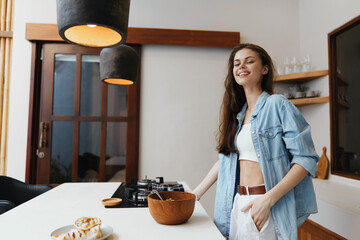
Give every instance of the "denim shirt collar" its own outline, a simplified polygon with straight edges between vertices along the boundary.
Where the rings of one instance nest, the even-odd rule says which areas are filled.
[[[261,109],[265,103],[267,99],[270,95],[270,94],[265,91],[263,91],[259,97],[255,106],[255,108],[252,114],[252,117],[256,117],[258,113]],[[237,114],[237,118],[239,122],[242,121],[245,114],[245,112],[247,108],[247,103],[246,101],[241,111]]]

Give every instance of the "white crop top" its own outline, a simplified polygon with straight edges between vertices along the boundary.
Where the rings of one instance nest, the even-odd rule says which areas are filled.
[[[252,124],[248,123],[243,125],[239,133],[238,134],[236,141],[237,148],[239,152],[239,159],[246,160],[255,161],[253,162],[258,162],[258,159],[256,153],[251,136],[250,129]]]

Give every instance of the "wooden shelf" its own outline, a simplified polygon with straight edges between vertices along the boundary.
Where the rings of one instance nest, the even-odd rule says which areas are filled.
[[[328,74],[328,70],[320,70],[318,71],[306,72],[298,73],[283,75],[276,76],[274,80],[274,83],[302,83],[310,81],[320,77],[327,76]],[[329,102],[329,97],[311,97],[313,98],[308,98],[290,99],[291,102],[298,107],[310,105],[314,104],[325,103]]]
[[[307,98],[291,99],[289,100],[296,106],[305,106],[314,104],[325,103],[329,102],[329,97],[315,97],[311,98]]]
[[[320,70],[318,71],[306,72],[283,75],[280,75],[275,77],[274,82],[279,83],[301,83],[313,80],[313,79],[321,77],[328,75],[328,70]]]

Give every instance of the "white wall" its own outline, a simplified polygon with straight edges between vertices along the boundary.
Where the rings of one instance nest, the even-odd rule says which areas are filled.
[[[170,180],[185,180],[193,189],[217,159],[215,135],[218,128],[219,107],[222,99],[226,60],[230,49],[148,45],[143,47],[142,62],[141,110],[140,121],[140,176],[156,177],[161,175]],[[184,1],[164,0],[131,0],[129,27],[138,27],[231,31],[241,32],[241,42],[252,42],[263,46],[273,58],[275,62],[280,64],[285,56],[301,55],[311,52],[315,70],[327,69],[327,33],[359,14],[360,6],[357,0],[338,1],[321,0],[311,1],[265,0],[249,1],[227,0],[222,1],[210,0]],[[25,40],[25,23],[56,23],[55,1],[41,0],[16,0],[15,5],[14,41],[10,93],[9,136],[7,174],[21,180],[25,179],[25,167],[29,97],[31,44]],[[306,107],[302,109],[306,119],[310,122],[317,151],[320,155],[324,146],[330,147],[329,104]],[[211,217],[212,216],[215,191],[215,186],[201,200]],[[324,77],[311,83],[312,87],[322,90],[323,97],[328,95],[328,79]],[[352,181],[331,175],[330,181],[356,185],[359,181]],[[333,230],[335,224],[327,224],[326,219],[319,213],[317,221]],[[345,226],[334,230],[341,234],[347,230]],[[320,203],[322,211],[326,212],[327,205]],[[341,210],[335,212],[345,212]]]
[[[219,110],[223,93],[223,81],[226,71],[225,66],[230,49],[218,49],[210,48],[145,46],[143,56],[143,77],[141,97],[140,163],[140,176],[148,175],[152,178],[162,174],[167,179],[184,179],[193,188],[198,184],[217,159],[215,135],[218,128]],[[129,26],[164,28],[233,31],[241,32],[241,42],[253,42],[263,46],[277,59],[289,53],[293,54],[297,53],[299,44],[297,27],[298,23],[298,8],[296,2],[282,1],[273,1],[272,5],[265,1],[242,3],[238,1],[185,1],[177,2],[156,0],[158,1],[132,1]],[[212,217],[214,204],[215,186],[200,200]],[[267,24],[259,19],[259,15],[263,19],[272,19],[274,25],[279,27],[269,28]],[[275,9],[269,12],[268,8]]]
[[[229,53],[229,49],[167,46],[145,46],[142,57],[144,64],[142,71],[140,141],[140,176],[144,177],[146,175],[151,177],[164,176],[165,180],[185,180],[193,189],[217,159],[215,135],[218,125],[219,111],[222,97],[220,93],[223,89],[222,77],[225,73],[225,63]],[[213,204],[214,188],[204,197],[203,202],[208,202],[207,206],[212,208]]]
[[[356,0],[346,0],[342,1],[338,0],[301,0],[299,3],[300,56],[310,52],[315,70],[328,69],[328,34],[360,14],[360,1]],[[311,216],[311,219],[339,234],[349,239],[359,239],[360,233],[360,229],[352,226],[360,226],[360,181],[341,177],[330,174],[329,180],[325,181],[318,180],[314,181],[316,191],[318,200],[319,210],[318,214]],[[330,127],[329,104],[322,104],[315,106],[310,106],[302,109],[303,114],[312,127],[312,131],[315,145],[318,153],[321,154],[323,145],[327,147],[327,155],[330,159]],[[312,88],[321,90],[324,97],[329,95],[329,81],[328,77],[324,77],[311,83]],[[347,191],[341,191],[341,189],[347,189]]]
[[[140,133],[140,176],[154,177],[162,175],[171,180],[185,180],[193,189],[217,159],[215,135],[218,128],[218,117],[223,91],[223,81],[226,61],[230,49],[165,46],[144,46],[142,62],[142,75]],[[275,61],[287,55],[297,54],[299,49],[298,18],[298,2],[284,0],[243,2],[232,0],[222,1],[208,0],[194,1],[188,0],[178,1],[156,0],[132,0],[131,5],[129,27],[138,27],[232,31],[241,32],[241,42],[252,42],[263,46],[273,57]],[[10,101],[8,161],[7,174],[16,178],[23,180],[25,176],[25,167],[28,112],[31,44],[24,39],[25,31],[25,23],[56,23],[55,1],[41,0],[28,1],[18,0],[15,4],[14,44],[13,51],[11,94]],[[212,216],[215,191],[214,186],[202,200],[208,212]]]

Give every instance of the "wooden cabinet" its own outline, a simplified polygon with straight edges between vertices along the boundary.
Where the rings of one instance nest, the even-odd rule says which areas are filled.
[[[320,240],[345,240],[347,239],[339,235],[334,232],[329,230],[309,219],[307,219],[302,226],[298,227],[298,240],[315,240],[313,239]]]
[[[307,72],[298,73],[283,75],[276,76],[274,80],[274,83],[288,83],[299,84],[303,83],[328,75],[328,70],[321,70],[317,71]],[[329,102],[329,97],[327,96],[325,97],[316,97],[304,98],[290,99],[290,101],[295,104],[293,105],[300,106],[304,106],[313,104],[324,103]]]

